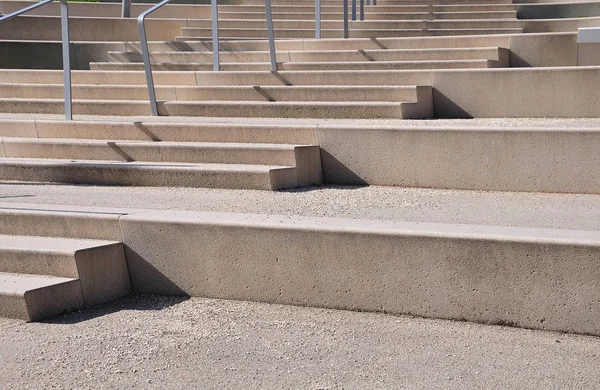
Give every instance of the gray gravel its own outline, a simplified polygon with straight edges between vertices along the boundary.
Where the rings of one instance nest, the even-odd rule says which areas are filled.
[[[578,230],[600,230],[600,195],[522,193],[465,191],[385,187],[364,187],[334,186],[275,192],[243,190],[141,187],[105,187],[26,183],[0,183],[0,202],[9,202],[154,209],[166,209],[287,215],[426,222],[473,224],[571,229]]]
[[[600,128],[600,118],[485,118],[463,119],[433,119],[419,120],[397,119],[322,119],[300,118],[272,118],[188,117],[164,116],[157,117],[143,116],[134,116],[128,117],[77,115],[73,119],[78,120],[115,121],[119,122],[126,121],[193,123],[239,123],[270,124],[279,125],[283,124],[330,125],[350,126],[357,125],[391,126],[396,127],[425,127],[429,126],[444,127],[530,127],[565,128],[569,129],[580,128]],[[26,120],[41,119],[64,120],[64,115],[42,114],[22,114],[0,113],[0,119],[22,119]]]
[[[592,337],[381,314],[351,312],[220,300],[135,296],[83,312],[61,316],[45,323],[0,325],[0,382],[4,389],[50,388],[81,389],[129,388],[134,389],[244,388],[347,389],[381,388],[464,389],[468,388],[571,389],[600,387],[600,339]]]

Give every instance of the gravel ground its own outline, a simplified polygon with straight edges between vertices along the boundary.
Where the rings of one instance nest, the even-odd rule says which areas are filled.
[[[276,192],[243,190],[141,187],[104,187],[33,183],[0,183],[0,202],[8,202],[153,209],[161,209],[289,215],[407,221],[555,228],[582,230],[600,230],[600,195],[488,192],[384,187],[329,186]]]
[[[429,126],[444,127],[537,127],[560,128],[600,128],[600,118],[486,118],[464,119],[434,119],[418,120],[396,119],[322,119],[300,118],[251,118],[187,117],[165,116],[158,117],[144,116],[134,116],[128,117],[76,115],[74,120],[88,120],[111,121],[174,122],[195,123],[239,123],[272,124],[343,125],[341,126],[362,125],[405,127],[425,127]],[[0,113],[0,119],[23,119],[27,120],[42,119],[63,120],[65,115],[37,114],[20,114]]]
[[[190,299],[147,296],[134,296],[86,311],[61,316],[45,323],[0,323],[0,381],[3,389],[97,389],[114,388],[147,389],[232,388],[359,389],[368,388],[479,389],[488,388],[551,389],[600,388],[600,339],[593,337],[400,316],[205,299]]]

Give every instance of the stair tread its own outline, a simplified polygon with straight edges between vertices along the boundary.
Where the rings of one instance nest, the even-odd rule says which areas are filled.
[[[0,272],[0,295],[22,295],[29,291],[68,282],[76,281],[78,279],[53,276],[40,275],[20,274]]]
[[[280,169],[291,168],[291,166],[279,165],[228,164],[216,163],[181,163],[177,162],[173,163],[167,162],[130,162],[99,160],[78,160],[56,159],[30,158],[0,158],[0,165],[7,165],[5,164],[17,165],[44,166],[63,165],[100,168],[131,168],[152,169],[208,171],[221,172],[243,172],[266,173],[273,169]]]
[[[151,147],[170,147],[209,148],[220,149],[224,148],[231,149],[253,149],[288,150],[292,150],[296,147],[301,146],[314,146],[316,145],[298,144],[282,144],[260,143],[226,142],[203,142],[153,141],[125,140],[103,140],[87,139],[65,138],[31,138],[5,137],[1,139],[7,142],[17,143],[20,142],[24,143],[74,145],[103,145],[108,146],[107,143],[121,145],[125,145]]]
[[[89,248],[115,244],[120,243],[117,241],[97,240],[85,239],[65,238],[51,237],[29,236],[0,235],[0,251],[38,252],[59,253],[72,253],[79,250]]]

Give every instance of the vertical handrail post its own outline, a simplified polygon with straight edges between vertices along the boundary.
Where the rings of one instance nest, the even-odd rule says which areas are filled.
[[[122,4],[121,15],[122,18],[128,18],[130,17],[131,1],[132,0],[122,0]]]
[[[276,56],[275,41],[273,23],[272,13],[271,6],[271,0],[265,0],[265,8],[267,24],[270,56],[270,63],[272,72],[277,72],[277,63]]]
[[[349,31],[348,12],[348,0],[343,0],[343,10],[344,18],[343,16],[344,32],[344,39],[350,38],[349,37]]]
[[[356,5],[357,0],[352,0],[352,21],[356,21],[357,9],[357,3]]]
[[[364,4],[364,0],[360,0],[360,21],[364,21],[365,13]]]
[[[315,3],[315,38],[317,39],[321,39],[321,0],[316,0]]]
[[[220,71],[219,39],[218,20],[218,0],[211,0],[212,12],[212,29],[213,51],[213,71]]]
[[[69,21],[68,18],[68,9],[67,0],[60,0],[61,23],[62,46],[64,86],[64,95],[65,117],[66,120],[72,120],[72,97],[71,76],[70,53]]]

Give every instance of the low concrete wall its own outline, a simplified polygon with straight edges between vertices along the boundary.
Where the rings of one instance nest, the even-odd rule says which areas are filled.
[[[491,191],[520,191],[562,193],[600,193],[600,129],[508,129],[422,128],[346,128],[319,126],[318,130],[325,182],[332,184],[365,184],[391,186],[458,189]]]
[[[536,4],[517,4],[517,18],[522,19],[547,19],[570,18],[578,18],[594,16],[600,16],[600,2],[596,1],[590,2],[577,2],[569,3],[565,2],[555,3],[550,3],[548,0],[548,3]]]
[[[578,232],[477,226],[382,222],[372,221],[161,211],[123,216],[120,221],[134,291],[172,295],[188,294],[194,296],[258,301],[342,309],[376,311],[497,324],[507,324],[531,328],[594,334],[600,334],[600,315],[596,309],[600,303],[600,268],[596,267],[600,256],[600,235],[596,232]]]
[[[436,117],[451,118],[529,117],[582,118],[592,117],[600,117],[600,67],[569,67],[562,68],[458,70],[441,70],[432,72],[432,84],[434,88],[434,105]]]
[[[577,33],[540,33],[538,34],[517,34],[508,36],[508,47],[510,50],[510,67],[545,67],[574,66],[578,65],[577,58]]]

